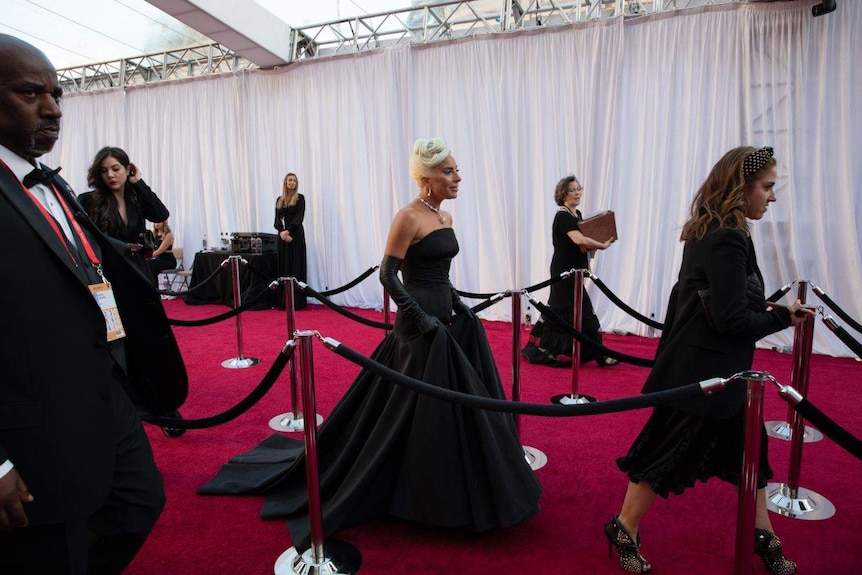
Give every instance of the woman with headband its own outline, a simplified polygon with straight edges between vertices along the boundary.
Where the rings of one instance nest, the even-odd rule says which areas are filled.
[[[807,320],[812,314],[797,301],[787,308],[768,308],[750,234],[749,220],[760,220],[774,200],[777,171],[772,148],[737,147],[727,153],[717,162],[693,199],[689,218],[682,228],[681,239],[685,244],[679,278],[671,293],[663,331],[653,367],[642,390],[646,393],[667,390],[714,377],[726,377],[751,369],[756,341],[768,335]],[[667,406],[657,406],[626,455],[616,460],[619,469],[627,474],[629,483],[621,510],[604,528],[610,545],[617,549],[622,570],[634,573],[649,573],[651,566],[641,553],[640,523],[656,496],[667,498],[712,477],[739,486],[743,453],[745,386],[734,385],[717,394]],[[765,488],[773,473],[768,463],[766,433],[763,428],[757,488],[755,531],[755,552],[773,575],[793,575],[797,565],[784,557],[780,541],[774,533],[766,506]]]

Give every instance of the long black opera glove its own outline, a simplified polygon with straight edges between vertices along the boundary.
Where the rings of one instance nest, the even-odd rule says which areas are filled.
[[[424,334],[434,329],[440,321],[436,318],[426,313],[406,290],[397,275],[403,260],[393,256],[384,256],[380,266],[379,278],[382,284],[398,307],[398,313],[402,315],[415,325],[419,332]]]
[[[472,317],[474,314],[471,308],[464,303],[457,292],[457,290],[453,287],[450,281],[452,308],[455,314],[462,315],[469,317]]]

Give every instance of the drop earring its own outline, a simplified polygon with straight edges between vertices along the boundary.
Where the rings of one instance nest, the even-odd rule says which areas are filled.
[[[432,194],[431,191],[431,187],[429,186],[426,191],[426,196],[430,198]]]

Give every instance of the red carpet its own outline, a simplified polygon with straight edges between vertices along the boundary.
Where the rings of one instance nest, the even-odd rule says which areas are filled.
[[[360,572],[374,575],[460,573],[491,574],[538,573],[622,573],[615,558],[609,559],[602,527],[619,508],[627,480],[616,468],[613,459],[626,451],[649,413],[642,410],[602,416],[561,418],[520,417],[522,442],[547,454],[549,464],[536,472],[544,488],[541,513],[520,527],[478,535],[464,535],[387,519],[336,534],[359,549],[363,562]],[[190,431],[176,440],[165,437],[158,428],[146,425],[168,494],[168,505],[146,544],[126,573],[133,575],[271,574],[277,557],[292,544],[282,521],[264,522],[259,517],[262,498],[198,496],[195,491],[229,459],[273,433],[267,423],[273,416],[290,411],[288,370],[266,397],[247,413],[220,427]],[[790,557],[798,562],[801,575],[862,573],[856,539],[862,513],[862,499],[859,495],[862,463],[827,439],[804,445],[800,485],[827,497],[838,510],[830,520],[807,521],[773,515],[773,523]],[[642,525],[643,552],[659,575],[732,573],[737,500],[733,487],[714,481],[667,500],[658,500]],[[261,365],[235,371],[221,367],[221,361],[238,355],[235,320],[194,328],[174,328],[189,369],[190,395],[182,411],[186,419],[214,415],[237,403],[259,382],[287,339],[284,313],[274,310],[243,313],[244,356],[261,358]],[[858,416],[858,396],[862,365],[854,360],[816,356],[812,359],[809,400],[856,437],[862,437],[862,420]],[[297,313],[297,329],[314,329],[368,356],[384,333],[355,323],[320,305]],[[318,412],[325,417],[359,370],[316,342],[313,351]],[[581,369],[580,392],[603,400],[636,395],[648,370],[627,365],[603,370],[591,363]],[[571,390],[570,370],[521,363],[522,401],[541,402]],[[505,386],[511,392],[511,324],[485,322]],[[789,385],[791,355],[758,350],[754,367]],[[657,340],[607,334],[607,346],[642,357],[652,356]],[[164,302],[170,318],[201,319],[225,312],[223,305],[187,306],[177,300]],[[790,443],[770,438],[770,453],[777,483],[787,480]],[[773,387],[766,388],[766,420],[785,420],[788,408]],[[382,322],[381,312],[353,310],[365,317]],[[752,573],[768,573],[756,557]]]

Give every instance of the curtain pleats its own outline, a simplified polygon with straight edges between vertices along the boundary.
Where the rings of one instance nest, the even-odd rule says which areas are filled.
[[[620,240],[593,260],[593,271],[623,300],[643,314],[662,321],[683,251],[678,239],[692,196],[718,157],[736,145],[774,146],[779,164],[778,201],[752,230],[768,292],[799,278],[819,285],[851,315],[862,320],[860,236],[862,159],[862,2],[844,1],[835,14],[811,18],[811,2],[745,4],[684,10],[658,15],[484,36],[422,46],[401,46],[295,64],[280,70],[251,72],[65,97],[62,139],[45,163],[64,166],[63,174],[79,193],[87,189],[86,170],[97,149],[108,144],[125,148],[169,209],[177,243],[193,254],[205,233],[212,246],[223,232],[272,231],[274,204],[286,172],[295,172],[307,201],[308,284],[320,291],[340,287],[380,261],[392,216],[417,193],[407,166],[414,139],[440,135],[449,141],[463,178],[458,199],[444,205],[452,214],[461,249],[451,272],[456,287],[477,293],[528,287],[549,277],[554,186],[561,177],[575,173],[584,186],[583,213],[612,209],[616,214]],[[658,335],[613,305],[587,281],[603,330]],[[373,277],[333,299],[344,306],[380,307],[383,289]],[[815,352],[849,356],[843,344],[825,329],[816,329]],[[506,300],[482,313],[488,319],[510,320],[510,303]],[[791,330],[764,339],[763,346],[790,346]],[[808,303],[821,303],[809,290]],[[548,289],[536,293],[544,302]]]

